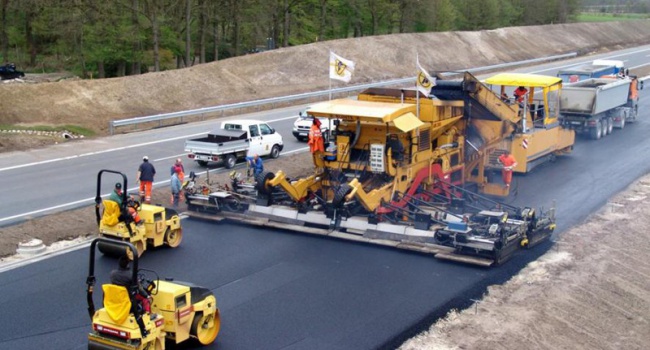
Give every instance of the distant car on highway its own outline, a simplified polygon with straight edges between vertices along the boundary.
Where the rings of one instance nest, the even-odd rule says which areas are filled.
[[[295,121],[293,125],[292,133],[295,138],[299,141],[307,141],[309,136],[309,132],[312,125],[314,117],[308,114],[310,107],[307,108],[299,112],[299,116]],[[329,139],[330,133],[330,120],[326,118],[318,118],[321,123],[321,131],[327,140]],[[334,130],[333,120],[331,126]]]

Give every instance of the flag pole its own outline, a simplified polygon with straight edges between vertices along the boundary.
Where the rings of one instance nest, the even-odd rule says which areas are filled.
[[[420,116],[419,114],[420,112],[419,90],[419,89],[417,85],[420,74],[419,63],[419,57],[417,51],[416,53],[416,70],[418,73],[418,75],[416,77],[416,115],[419,120]]]
[[[329,79],[329,98],[330,102],[332,98],[332,79],[330,75],[331,67],[331,56],[332,52],[333,51],[329,50],[328,65],[328,72],[327,72]]]

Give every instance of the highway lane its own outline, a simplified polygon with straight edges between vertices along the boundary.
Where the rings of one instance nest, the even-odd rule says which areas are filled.
[[[351,243],[272,230],[261,230],[244,226],[220,225],[193,220],[183,220],[186,236],[182,246],[176,250],[160,249],[144,256],[143,267],[153,268],[165,276],[172,276],[209,287],[218,296],[224,319],[222,332],[217,342],[218,348],[235,349],[364,349],[393,346],[451,308],[464,306],[484,293],[488,285],[503,282],[544,251],[547,245],[519,255],[499,269],[485,269],[438,261],[422,255]],[[649,170],[648,111],[650,98],[642,97],[642,120],[598,141],[579,140],[573,154],[537,169],[529,175],[516,177],[517,194],[509,199],[516,204],[547,205],[557,199],[559,231],[578,223],[603,204],[611,196]],[[3,292],[0,308],[4,312],[0,322],[0,348],[17,349],[51,348],[56,349],[84,348],[90,321],[85,312],[85,280],[87,251],[79,250],[0,274],[0,288]],[[105,276],[115,263],[113,259],[101,258],[96,276]],[[138,156],[122,158],[137,166]]]
[[[46,149],[21,152],[0,153],[0,182],[15,184],[5,189],[5,196],[12,199],[12,205],[0,206],[0,226],[66,209],[74,208],[92,203],[95,193],[96,174],[98,170],[107,168],[124,172],[129,178],[132,188],[135,184],[135,173],[143,155],[148,155],[158,169],[157,186],[167,186],[167,170],[175,157],[183,156],[183,144],[185,139],[199,136],[217,127],[220,119],[183,125],[90,140],[70,142]],[[587,58],[583,57],[571,60],[551,63],[518,70],[553,75],[560,68],[587,62],[597,58],[618,59],[624,60],[629,68],[649,63],[650,45],[637,48],[623,50]],[[292,107],[242,115],[234,118],[261,119],[267,121],[283,135],[286,144],[285,153],[305,147],[303,143],[299,143],[291,136],[291,126],[296,115],[304,106]],[[189,166],[188,171],[204,171],[186,158],[185,164]],[[102,193],[110,193],[111,181],[107,181]]]
[[[130,189],[135,189],[135,175],[143,156],[147,154],[157,170],[156,186],[168,186],[169,176],[169,169],[175,158],[182,157],[187,171],[202,172],[206,170],[187,158],[183,152],[184,142],[187,138],[198,137],[217,127],[221,121],[212,120],[203,122],[85,141],[67,143],[46,149],[23,152],[13,152],[0,155],[0,180],[13,182],[16,186],[8,186],[7,195],[15,199],[11,206],[0,206],[0,225],[14,223],[21,220],[92,203],[96,192],[96,184],[97,172],[101,169],[109,169],[121,171],[127,175]],[[299,143],[290,135],[291,127],[301,107],[293,107],[278,110],[248,114],[240,118],[268,120],[273,127],[283,130],[289,130],[288,136],[284,136],[285,147],[283,155],[307,146],[303,143]],[[104,182],[105,186],[100,193],[109,194],[116,179]],[[209,168],[214,169],[221,165],[213,162]]]
[[[214,348],[243,350],[256,349],[369,349],[395,345],[401,338],[426,325],[451,307],[466,306],[469,300],[480,296],[489,284],[503,282],[532,257],[523,255],[517,257],[502,269],[487,269],[438,261],[428,256],[373,246],[271,230],[260,230],[249,226],[219,225],[193,220],[183,220],[186,235],[183,244],[178,249],[158,249],[143,256],[140,267],[154,269],[163,277],[172,277],[211,288],[217,297],[222,316],[222,329]],[[87,248],[61,255],[0,274],[0,286],[3,296],[0,300],[0,348],[17,350],[38,349],[82,349],[87,347],[86,335],[90,328],[90,319],[86,310],[85,286],[88,252]],[[99,285],[106,282],[110,270],[116,266],[116,260],[98,255],[96,270]],[[95,295],[96,304],[101,301],[100,292]]]

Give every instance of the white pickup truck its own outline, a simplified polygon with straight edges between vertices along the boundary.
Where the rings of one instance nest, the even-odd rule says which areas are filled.
[[[210,162],[223,161],[225,167],[230,169],[235,166],[237,160],[257,154],[261,156],[269,156],[273,158],[278,158],[284,146],[282,136],[266,123],[262,121],[250,120],[233,120],[222,122],[220,129],[210,132],[207,136],[185,141],[185,151],[190,159],[195,160],[201,166],[206,166]]]

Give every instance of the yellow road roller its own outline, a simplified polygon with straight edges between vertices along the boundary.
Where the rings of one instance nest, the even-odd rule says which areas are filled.
[[[150,247],[157,247],[165,245],[174,248],[178,247],[181,243],[183,235],[178,213],[173,209],[163,207],[158,205],[140,204],[133,196],[127,195],[126,190],[128,185],[126,176],[121,172],[110,170],[102,170],[98,172],[95,202],[95,211],[100,237],[104,237],[114,241],[128,242],[134,245],[138,256]],[[106,173],[111,173],[120,176],[122,181],[117,183],[109,199],[102,199],[101,194],[102,176]],[[99,244],[100,253],[116,256],[124,254],[123,247],[109,243]]]
[[[178,344],[193,340],[203,346],[214,343],[220,329],[220,314],[215,296],[209,289],[180,281],[161,280],[153,270],[138,269],[138,258],[135,246],[128,242],[114,241],[104,238],[95,238],[90,245],[89,274],[86,279],[88,312],[92,322],[92,329],[88,336],[88,348],[93,350],[122,349],[142,350],[147,349],[165,350],[166,342],[173,344]],[[96,248],[103,243],[109,243],[130,251],[133,259],[125,269],[127,278],[123,278],[120,284],[111,278],[112,283],[102,284],[103,296],[103,307],[96,311],[93,295],[96,278],[94,274]],[[147,293],[147,297],[141,297],[142,293]],[[148,301],[146,306],[143,298]]]

